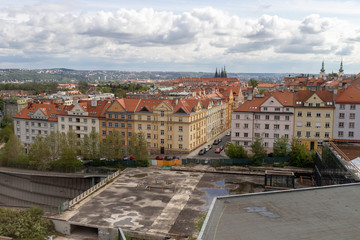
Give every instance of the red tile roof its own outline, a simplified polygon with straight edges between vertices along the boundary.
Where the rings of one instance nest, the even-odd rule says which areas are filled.
[[[336,102],[359,102],[360,104],[360,86],[352,85],[351,85],[341,93],[336,96]]]
[[[47,102],[35,103],[28,103],[28,106],[15,115],[14,114],[13,118],[20,119],[32,119],[31,116],[39,109],[49,118],[46,120],[50,121],[57,122],[58,119],[57,116],[64,112],[64,111],[68,109],[69,106],[64,105],[60,104],[56,104],[51,102]]]
[[[259,98],[254,97],[252,98],[254,99],[245,101],[242,105],[235,109],[234,112],[260,112],[261,108],[261,105],[271,96],[267,95],[266,96]]]

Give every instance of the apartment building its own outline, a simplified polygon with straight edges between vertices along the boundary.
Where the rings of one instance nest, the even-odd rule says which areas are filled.
[[[90,134],[93,130],[100,133],[100,116],[102,116],[104,111],[110,106],[109,102],[104,100],[100,101],[96,100],[81,100],[67,107],[66,111],[58,113],[58,128],[60,132],[66,134],[69,130],[73,130],[79,138],[83,138],[85,134]]]
[[[301,91],[295,92],[295,102],[294,136],[299,138],[300,141],[306,145],[308,150],[316,150],[318,146],[322,146],[323,141],[330,141],[333,137],[333,133],[334,115],[335,107],[333,93],[326,91],[314,91],[305,90]]]
[[[56,132],[58,129],[58,114],[65,112],[65,106],[51,102],[43,102],[41,103],[28,103],[27,107],[22,110],[13,116],[14,120],[14,133],[24,145],[28,152],[30,146],[34,141],[37,135],[46,136],[50,134],[50,132]]]
[[[12,117],[22,110],[26,107],[27,107],[27,104],[30,99],[26,97],[23,97],[19,98],[5,98],[3,103],[4,107],[3,111],[3,115],[6,116]]]
[[[351,85],[336,96],[335,105],[335,113],[334,117],[335,121],[333,132],[334,141],[347,142],[359,142],[360,140],[360,89],[358,85]]]
[[[122,144],[126,146],[129,145],[129,141],[134,132],[135,111],[139,104],[141,100],[139,99],[116,99],[111,103],[109,107],[105,110],[100,118],[100,136],[103,140],[107,136],[113,132],[117,131],[124,137],[124,141]]]
[[[276,91],[277,92],[267,93],[264,95],[256,95],[255,97],[251,97],[238,108],[233,111],[231,125],[232,127],[231,140],[238,144],[243,146],[248,149],[256,137],[262,137],[266,148],[268,152],[272,152],[274,143],[277,138],[284,136],[289,139],[291,139],[293,135],[294,110],[293,101],[293,93],[289,91],[282,92]]]

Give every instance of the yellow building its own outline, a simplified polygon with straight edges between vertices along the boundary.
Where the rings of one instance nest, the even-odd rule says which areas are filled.
[[[295,104],[294,133],[294,137],[298,137],[301,142],[306,145],[308,150],[316,150],[318,146],[322,146],[323,141],[328,141],[332,139],[333,130],[334,114],[335,107],[334,102],[333,93],[326,91],[311,91],[305,90],[296,92],[294,104]]]

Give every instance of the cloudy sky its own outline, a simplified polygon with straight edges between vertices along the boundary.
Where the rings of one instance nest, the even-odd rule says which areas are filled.
[[[292,1],[280,0],[230,0],[226,1],[210,0],[67,0],[60,1],[50,0],[1,0],[0,11],[0,68],[28,68],[33,69],[62,67],[83,70],[101,69],[106,70],[155,71],[197,71],[214,72],[216,67],[226,66],[228,72],[279,72],[318,73],[321,67],[321,62],[324,58],[326,72],[338,72],[341,59],[343,58],[345,73],[360,73],[360,1],[320,0],[296,0]]]

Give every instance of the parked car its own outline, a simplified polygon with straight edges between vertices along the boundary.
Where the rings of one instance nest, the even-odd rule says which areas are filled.
[[[212,145],[207,145],[207,146],[209,150],[212,149]]]
[[[173,159],[169,156],[165,156],[165,158],[163,159],[167,160],[171,160]]]
[[[222,138],[218,138],[218,143],[222,142]]]
[[[129,160],[135,160],[135,157],[133,156],[128,157],[131,159]]]
[[[199,155],[204,155],[205,154],[205,150],[203,149],[201,149],[198,154]]]
[[[172,160],[173,159],[180,159],[179,156],[173,156]]]
[[[226,136],[230,136],[231,135],[231,131],[230,131],[226,133]]]
[[[156,160],[162,160],[165,159],[161,156],[156,156]]]
[[[215,149],[215,153],[220,153],[221,152],[221,148],[219,147]]]
[[[209,151],[210,149],[207,145],[204,149],[205,152]]]
[[[220,146],[220,149],[223,150],[224,150],[224,145]]]
[[[123,159],[123,161],[128,161],[129,159],[129,157],[128,156],[124,156]]]
[[[213,145],[218,145],[219,141],[218,143],[218,139],[215,139],[213,143]]]

